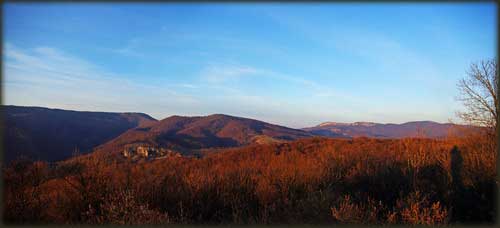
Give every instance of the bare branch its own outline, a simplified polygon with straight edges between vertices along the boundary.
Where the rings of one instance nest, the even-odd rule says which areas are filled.
[[[459,81],[458,87],[461,92],[461,97],[458,98],[463,104],[467,111],[457,113],[460,118],[469,123],[482,126],[491,127],[497,127],[498,110],[499,111],[497,92],[498,85],[497,62],[496,60],[488,60],[486,61],[482,61],[478,64],[471,64],[470,69],[467,73],[468,77]]]

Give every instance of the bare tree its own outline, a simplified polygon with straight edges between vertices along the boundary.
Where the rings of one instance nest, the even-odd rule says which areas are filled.
[[[466,122],[473,125],[487,127],[493,130],[497,129],[497,123],[499,110],[498,95],[497,97],[498,86],[497,59],[491,59],[472,64],[469,71],[467,73],[467,77],[459,81],[458,85],[461,95],[458,99],[464,104],[465,110],[457,113],[460,118]]]

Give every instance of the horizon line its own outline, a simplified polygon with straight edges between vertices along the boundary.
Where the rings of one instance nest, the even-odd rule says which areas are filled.
[[[313,126],[299,128],[291,127],[262,120],[250,117],[233,115],[222,113],[215,113],[204,115],[182,115],[176,114],[172,115],[162,118],[156,118],[149,114],[145,112],[135,111],[111,111],[89,110],[85,110],[67,109],[55,107],[43,106],[31,106],[7,104],[0,104],[3,106],[8,106],[30,108],[39,108],[53,110],[80,112],[106,113],[121,114],[143,114],[157,121],[161,121],[175,116],[192,118],[199,117],[205,117],[217,115],[223,115],[231,117],[251,119],[254,120],[264,122],[275,125],[282,126],[289,128],[296,129],[303,129],[308,128],[317,127],[323,124],[331,123],[342,124],[367,123],[380,124],[386,125],[390,124],[399,125],[415,122],[431,122],[440,124],[468,125],[461,123],[455,123],[451,121],[445,122],[440,122],[432,120],[415,120],[398,123],[390,122],[376,122],[363,120],[363,121],[344,122],[330,121],[321,122]]]

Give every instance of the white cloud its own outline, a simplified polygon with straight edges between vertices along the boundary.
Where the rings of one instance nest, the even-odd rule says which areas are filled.
[[[381,70],[386,77],[399,78],[403,77],[413,81],[426,84],[434,89],[438,89],[437,85],[449,83],[451,82],[444,79],[438,65],[430,60],[425,53],[421,52],[410,43],[404,43],[391,34],[388,34],[370,27],[362,27],[365,25],[344,25],[337,23],[326,26],[313,23],[314,19],[288,14],[275,10],[265,10],[266,15],[275,22],[306,38],[312,42],[321,46],[326,50],[340,54],[348,57],[353,55],[361,60],[367,61]],[[433,35],[434,42],[440,42]],[[442,41],[443,45],[449,44]]]
[[[180,93],[174,89],[164,88],[159,84],[146,84],[139,81],[130,80],[128,76],[116,74],[90,62],[55,48],[47,47],[39,47],[32,49],[22,49],[8,43],[5,47],[4,70],[4,85],[5,104],[43,106],[82,110],[121,111],[157,112],[156,104],[162,104],[171,108],[183,106],[197,106],[198,100],[191,96]]]
[[[40,85],[51,85],[48,83],[59,83],[62,85],[85,85],[81,83],[92,83],[102,85],[105,79],[110,79],[109,74],[97,73],[100,71],[97,66],[75,57],[66,54],[54,49],[46,47],[39,47],[32,50],[23,50],[7,44],[5,52],[6,58],[5,66],[7,71],[5,80],[7,83],[12,82],[28,82]]]
[[[247,95],[241,90],[242,83],[238,80],[251,77],[256,80],[273,79],[280,83],[300,87],[301,93],[304,92],[316,98],[337,98],[356,103],[361,99],[346,93],[339,93],[336,88],[331,86],[323,85],[317,82],[293,75],[255,67],[238,64],[211,64],[201,70],[200,77],[203,81],[208,83],[205,87],[213,88],[232,94],[240,95],[242,94]],[[237,82],[232,84],[227,82]]]
[[[192,84],[183,83],[185,84],[179,84],[179,86],[186,88],[192,89],[196,89],[200,87],[197,86]]]
[[[244,76],[250,76],[254,75],[258,71],[254,68],[246,66],[234,65],[211,65],[202,69],[201,76],[203,79],[211,83],[218,83],[232,80],[236,80]]]

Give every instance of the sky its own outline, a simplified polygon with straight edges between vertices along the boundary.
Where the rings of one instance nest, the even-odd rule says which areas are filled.
[[[455,113],[463,107],[456,98],[459,94],[456,82],[464,77],[471,63],[496,57],[496,7],[493,3],[429,4],[403,3],[316,3],[312,4],[248,3],[219,4],[213,3],[184,4],[164,3],[5,3],[3,7],[3,56],[2,103],[9,105],[34,106],[86,111],[143,112],[157,119],[162,119],[172,115],[201,116],[219,113],[256,119],[295,128],[310,127],[327,121],[342,122],[366,121],[384,123],[400,123],[419,120],[429,120],[439,122],[457,121]]]

